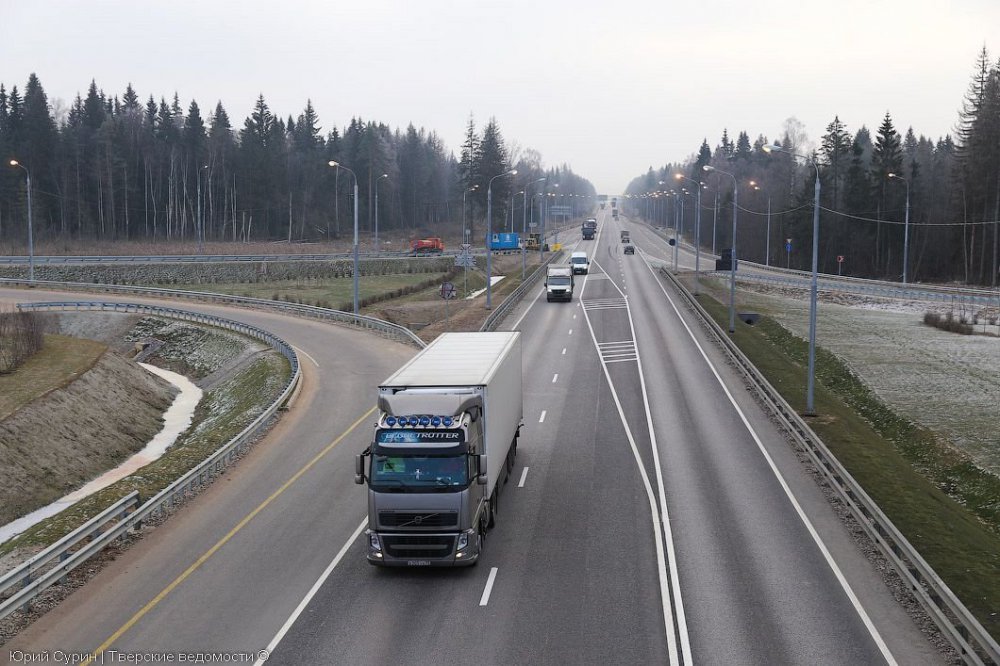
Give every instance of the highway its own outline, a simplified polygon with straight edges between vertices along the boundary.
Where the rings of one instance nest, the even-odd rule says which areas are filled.
[[[664,240],[642,225],[613,221],[602,211],[596,242],[565,233],[563,240],[592,254],[591,274],[579,280],[572,303],[546,303],[539,288],[505,322],[523,333],[525,421],[514,472],[500,497],[498,520],[477,567],[455,570],[380,570],[367,565],[359,535],[366,513],[366,489],[353,484],[353,456],[369,443],[376,385],[416,350],[356,331],[269,313],[192,304],[184,307],[247,321],[280,335],[314,359],[303,361],[307,382],[299,403],[246,459],[79,590],[3,647],[0,660],[9,659],[9,651],[238,652],[269,650],[267,664],[341,664],[436,663],[473,659],[481,663],[930,664],[943,662],[885,587],[784,437],[744,388],[744,383],[645,259],[671,256]],[[62,299],[62,294],[0,290],[2,301]],[[628,227],[639,254],[622,255],[617,231]]]

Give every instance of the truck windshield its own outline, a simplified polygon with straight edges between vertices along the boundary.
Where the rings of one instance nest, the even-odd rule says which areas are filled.
[[[574,257],[570,260],[575,264],[585,264],[588,262],[587,261],[586,257]]]
[[[569,286],[571,282],[569,277],[565,276],[550,276],[547,281],[549,285],[562,286]]]
[[[388,492],[423,492],[432,491],[448,492],[461,490],[469,485],[468,458],[465,454],[438,456],[408,454],[390,455],[375,454],[372,458],[371,476],[370,485],[373,489]]]

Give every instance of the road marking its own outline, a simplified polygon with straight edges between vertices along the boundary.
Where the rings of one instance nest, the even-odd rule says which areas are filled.
[[[524,487],[529,467],[524,467],[517,487],[521,488]]]
[[[577,315],[575,314],[574,313],[572,318],[575,319],[577,318]]]
[[[542,410],[541,415],[540,413],[539,423],[543,423],[545,419],[546,414],[546,410]]]
[[[554,375],[551,383],[556,383],[556,382],[558,378],[558,373],[554,374]]]
[[[485,606],[488,604],[491,593],[496,577],[498,571],[498,567],[492,567],[483,593],[479,603],[480,606]]]
[[[751,424],[731,393],[713,364],[687,324],[674,301],[667,292],[652,267],[647,260],[646,265],[683,326],[748,431],[765,459],[797,514],[809,533],[872,637],[887,662],[893,666],[897,663],[880,634],[813,525],[799,503]]]
[[[567,350],[568,349],[564,348],[562,350],[562,355],[565,355]]]
[[[307,358],[318,368],[320,367],[319,364],[313,357],[303,350],[293,345],[293,349],[298,353],[303,355]]]
[[[266,648],[266,654],[271,655],[289,630],[291,628],[347,552],[361,534],[368,522],[366,517],[359,525],[351,536],[338,552],[334,558],[313,585]],[[259,658],[254,662],[254,666],[260,666],[267,660]]]
[[[511,330],[516,330],[524,318],[533,306],[538,300],[540,298],[541,294],[545,292],[545,288],[539,290],[536,296],[521,315],[514,323]]]
[[[611,378],[607,363],[601,358],[602,368],[622,423],[647,495],[653,526],[664,629],[668,644],[668,662],[671,666],[681,663],[677,650],[677,634],[680,634],[682,650],[685,664],[691,664],[690,646],[680,591],[678,573],[676,569],[676,559],[662,485],[662,474],[658,465],[658,459],[653,432],[650,425],[650,437],[658,478],[662,510],[658,507],[654,492],[615,386]],[[674,616],[671,601],[671,586],[667,576],[667,557],[664,545],[665,538],[668,542],[666,548],[669,552],[671,574],[673,581],[674,601],[677,607],[677,631],[674,630]],[[586,308],[583,313],[596,348],[599,344]],[[644,400],[648,423],[650,418],[648,403]],[[645,384],[641,383],[642,392],[645,396]],[[634,333],[634,325],[630,317],[630,325]],[[640,382],[643,377],[640,370]]]
[[[367,420],[378,408],[374,406],[356,420],[343,432],[294,474],[269,496],[241,520],[223,537],[205,552],[149,602],[138,611],[123,625],[81,662],[85,666],[95,661],[98,655],[105,651],[212,556],[227,543],[255,517],[297,481],[359,425]]]
[[[573,331],[573,329],[569,329],[568,335],[572,335]]]

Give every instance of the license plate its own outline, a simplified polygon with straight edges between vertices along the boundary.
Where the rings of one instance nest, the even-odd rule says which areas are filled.
[[[430,566],[432,563],[428,560],[408,560],[407,563],[408,566]]]

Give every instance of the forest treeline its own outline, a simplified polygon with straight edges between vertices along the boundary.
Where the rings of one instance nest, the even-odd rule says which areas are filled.
[[[769,254],[770,264],[808,270],[811,266],[814,163],[818,168],[821,185],[819,271],[838,273],[838,257],[843,257],[843,274],[899,281],[902,277],[907,194],[910,190],[908,280],[960,281],[969,284],[997,286],[1000,215],[1000,61],[993,64],[985,47],[981,51],[953,134],[934,139],[916,134],[912,127],[901,135],[888,111],[873,134],[864,124],[853,131],[837,116],[828,124],[817,148],[810,151],[800,122],[789,118],[778,141],[788,153],[809,153],[799,160],[784,152],[765,152],[762,147],[773,143],[761,134],[752,143],[746,130],[739,132],[734,143],[726,130],[713,150],[705,139],[697,153],[684,162],[652,168],[629,183],[626,200],[634,213],[673,224],[675,214],[684,209],[684,230],[695,225],[693,183],[675,178],[677,172],[703,183],[701,241],[710,247],[714,222],[718,249],[731,247],[733,181],[727,176],[702,170],[705,164],[735,175],[738,185],[737,256],[763,263]],[[768,203],[771,209],[771,233],[768,245],[767,228]],[[792,239],[792,252],[786,253],[786,239]]]
[[[309,100],[298,117],[278,118],[261,94],[240,127],[235,127],[221,101],[206,115],[193,99],[184,109],[178,97],[142,100],[130,83],[120,96],[107,94],[92,81],[85,96],[78,95],[66,111],[53,110],[39,79],[32,73],[24,88],[0,86],[0,245],[23,253],[27,237],[27,173],[8,164],[13,158],[26,168],[32,179],[34,242],[59,241],[68,247],[74,240],[237,241],[305,241],[351,237],[353,230],[353,179],[346,170],[327,165],[332,159],[353,171],[358,179],[359,226],[364,243],[373,231],[377,195],[379,229],[415,235],[439,232],[448,223],[455,231],[465,215],[473,229],[485,219],[488,180],[515,167],[517,176],[498,178],[493,185],[494,226],[514,217],[520,221],[524,196],[510,196],[543,176],[549,191],[565,196],[594,196],[593,186],[566,166],[545,169],[538,151],[512,149],[493,118],[479,131],[470,117],[460,157],[456,158],[436,133],[411,126],[395,130],[382,123],[353,118],[345,128],[323,131],[318,113]],[[482,226],[470,236],[481,245]],[[527,196],[541,191],[541,184],[535,184]]]

